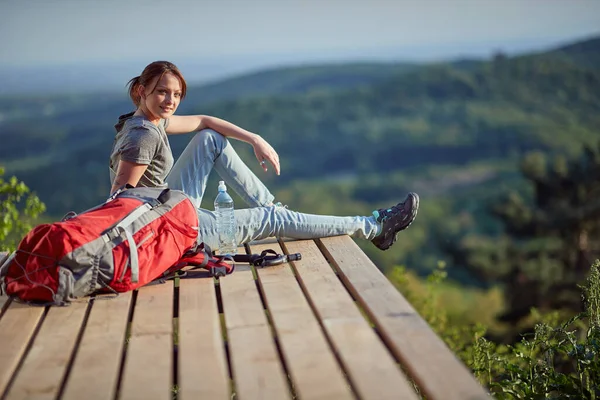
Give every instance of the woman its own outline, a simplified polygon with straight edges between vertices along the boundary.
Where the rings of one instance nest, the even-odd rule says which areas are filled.
[[[149,187],[168,187],[184,191],[192,198],[198,211],[200,221],[199,239],[213,248],[218,248],[216,216],[214,212],[200,208],[209,173],[214,168],[228,186],[241,196],[251,208],[234,210],[237,226],[236,239],[238,244],[273,236],[303,239],[323,237],[345,234],[370,240],[380,249],[386,250],[395,242],[397,233],[407,228],[415,218],[418,208],[418,196],[414,193],[409,193],[406,199],[394,207],[374,211],[373,216],[340,217],[313,215],[294,212],[273,203],[274,197],[265,186],[243,162],[227,140],[232,138],[246,142],[253,146],[257,160],[265,172],[269,163],[279,176],[280,170],[279,158],[276,152],[262,137],[221,119],[204,115],[174,116],[175,111],[186,94],[186,83],[181,73],[173,63],[158,60],[148,65],[141,75],[130,80],[128,85],[130,97],[137,108],[135,112],[121,116],[115,127],[117,131],[110,158],[111,192],[126,184]],[[175,164],[167,135],[188,133],[198,131]]]

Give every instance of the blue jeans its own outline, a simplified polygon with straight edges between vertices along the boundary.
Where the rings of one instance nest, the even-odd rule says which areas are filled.
[[[239,244],[274,236],[301,239],[308,239],[346,234],[355,237],[371,240],[379,233],[380,227],[373,216],[361,216],[343,217],[306,214],[292,211],[284,207],[273,205],[274,196],[251,170],[245,165],[226,138],[213,130],[205,129],[195,135],[176,162],[167,179],[169,188],[181,190],[191,197],[197,207],[200,222],[199,239],[214,249],[218,248],[217,226],[215,212],[200,208],[210,171],[214,168],[230,189],[234,190],[251,208],[238,209],[234,211],[237,227],[236,240]]]

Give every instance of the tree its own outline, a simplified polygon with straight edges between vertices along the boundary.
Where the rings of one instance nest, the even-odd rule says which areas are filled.
[[[532,306],[541,310],[558,309],[581,310],[581,299],[577,285],[585,279],[594,260],[600,256],[600,143],[595,147],[586,145],[580,157],[568,161],[562,156],[551,157],[538,151],[528,154],[521,163],[521,171],[532,189],[528,200],[522,193],[513,191],[491,207],[492,213],[501,220],[505,228],[505,234],[499,238],[488,238],[464,236],[447,249],[458,265],[463,265],[484,279],[493,281],[498,279],[504,283],[507,308],[501,319],[515,325],[530,313]]]
[[[0,251],[12,251],[17,245],[19,241],[32,227],[36,220],[45,210],[45,206],[35,194],[31,193],[28,187],[14,176],[6,181],[2,178],[4,174],[4,169],[0,167]]]

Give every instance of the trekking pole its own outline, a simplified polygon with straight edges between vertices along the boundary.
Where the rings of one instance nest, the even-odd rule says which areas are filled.
[[[275,256],[270,257],[268,256],[264,257],[262,262],[259,264],[253,264],[256,266],[269,266],[278,265],[286,262],[293,261],[297,261],[302,259],[300,252],[288,255],[284,254],[278,254]]]
[[[247,262],[252,265],[261,267],[278,265],[286,262],[295,261],[301,260],[301,253],[295,253],[287,255],[285,254],[277,254],[273,249],[268,249],[263,251],[259,254],[254,254],[246,255],[242,254],[233,256],[233,260],[237,262]]]

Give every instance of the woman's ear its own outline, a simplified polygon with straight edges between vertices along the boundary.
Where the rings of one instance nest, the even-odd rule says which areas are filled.
[[[140,97],[140,99],[145,99],[146,97],[145,91],[145,87],[142,85],[140,83],[137,87],[137,92]]]

